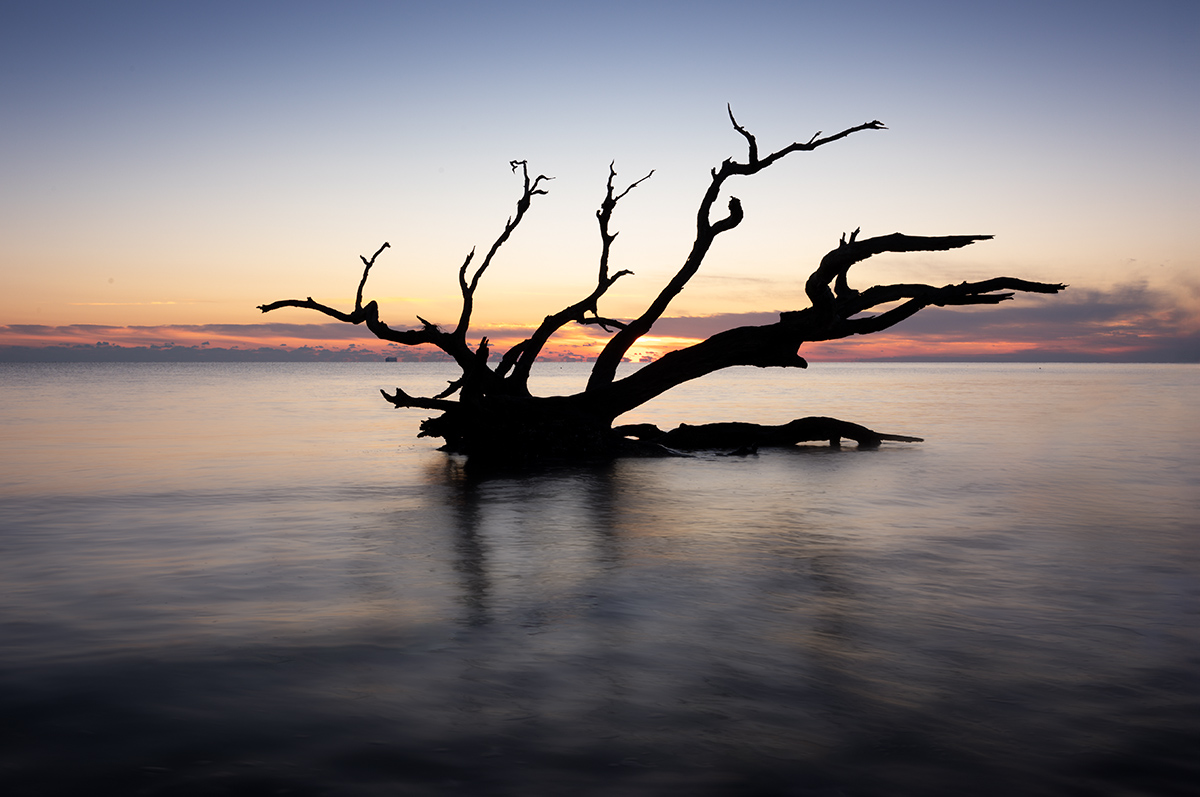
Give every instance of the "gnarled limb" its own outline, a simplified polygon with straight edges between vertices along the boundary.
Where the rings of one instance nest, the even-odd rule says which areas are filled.
[[[844,236],[837,247],[823,257],[818,267],[806,281],[805,290],[815,312],[833,318],[837,309],[834,292],[829,285],[836,280],[837,298],[844,302],[851,301],[857,294],[847,285],[847,272],[852,265],[885,252],[944,251],[969,245],[977,241],[992,239],[991,235],[915,236],[898,233],[858,241],[857,236],[860,230],[856,229],[847,241]]]
[[[365,267],[356,292],[355,307],[352,312],[346,313],[307,297],[303,300],[292,299],[282,300],[258,306],[259,310],[264,313],[287,307],[291,307],[315,310],[343,322],[354,324],[364,324],[379,339],[406,345],[430,344],[436,346],[462,363],[470,361],[470,353],[464,344],[449,336],[437,326],[419,317],[422,327],[414,330],[395,330],[380,320],[378,304],[373,300],[363,305],[363,293],[368,277],[379,255],[391,245],[385,241],[368,260],[365,256],[359,256]]]
[[[459,406],[459,402],[446,400],[442,397],[449,393],[440,394],[436,397],[431,398],[412,396],[397,387],[395,395],[389,395],[385,390],[380,390],[383,397],[397,408],[416,408],[433,409],[445,411],[454,409]],[[457,382],[454,387],[457,389]]]
[[[741,327],[721,332],[701,342],[667,354],[602,389],[588,390],[590,395],[616,417],[685,382],[732,366],[783,367],[807,368],[807,362],[797,352],[803,343],[832,340],[887,329],[929,305],[964,304],[992,304],[1012,298],[1013,293],[994,293],[1001,290],[1046,293],[1055,293],[1067,287],[1061,284],[1042,283],[1003,277],[979,282],[937,287],[911,284],[872,287],[860,293],[845,286],[845,275],[850,265],[882,252],[942,251],[967,245],[991,236],[912,236],[899,233],[856,241],[857,231],[824,258],[806,283],[806,292],[813,304],[804,310],[784,312],[776,324]],[[877,316],[858,318],[850,317],[883,304],[905,299],[910,301]],[[828,283],[843,282],[836,297]]]
[[[931,286],[880,286],[879,293],[871,297],[873,307],[891,300],[875,300],[881,295],[911,293],[911,298],[902,305],[873,317],[845,319],[837,329],[836,338],[873,333],[889,328],[929,306],[972,305],[994,304],[1013,299],[1014,292],[996,293],[994,291],[1013,291],[1052,294],[1064,290],[1067,286],[1061,283],[1042,283],[1007,277],[1000,277],[974,283],[965,282],[936,288]]]
[[[643,314],[613,336],[597,359],[588,383],[588,391],[602,390],[614,381],[617,367],[635,342],[648,332],[699,269],[716,237],[740,224],[744,214],[740,199],[730,196],[727,216],[713,222],[711,218],[712,209],[726,180],[735,175],[749,176],[758,173],[792,152],[812,150],[860,131],[887,129],[877,120],[846,129],[832,136],[820,138],[820,131],[804,143],[795,142],[760,159],[756,138],[736,122],[731,107],[727,106],[730,120],[735,130],[747,140],[748,148],[747,162],[741,163],[728,159],[711,172],[712,179],[701,201],[697,216],[697,233],[691,250],[680,268]]]
[[[390,247],[389,243],[385,241],[369,260],[364,256],[359,256],[365,267],[357,290],[354,310],[348,314],[318,302],[309,297],[304,300],[288,299],[258,306],[259,310],[264,313],[285,307],[295,307],[316,310],[344,322],[355,324],[360,324],[367,320],[367,315],[362,303],[363,291],[370,272],[378,256],[386,249]]]
[[[732,366],[783,367],[807,368],[807,363],[797,352],[803,335],[796,335],[790,325],[776,324],[740,327],[720,332],[701,342],[666,354],[603,388],[585,391],[585,396],[614,419],[681,384]]]
[[[869,334],[892,326],[928,306],[994,304],[1013,298],[1014,293],[995,293],[1003,290],[1044,293],[1055,293],[1066,288],[1063,284],[1042,283],[1005,277],[995,278],[980,282],[937,287],[920,284],[897,284],[871,287],[862,292],[849,288],[847,277],[850,267],[875,255],[888,252],[945,251],[993,238],[988,235],[916,236],[897,233],[857,241],[858,229],[847,240],[844,236],[837,247],[826,255],[806,283],[805,290],[812,305],[809,309],[792,314],[784,313],[783,319],[804,317],[811,331],[807,341],[833,340],[856,334]],[[907,303],[877,316],[862,319],[852,317],[882,305],[908,299]]]
[[[495,376],[486,364],[486,338],[474,352],[467,343],[466,334],[473,308],[473,300],[481,278],[499,250],[522,220],[534,196],[549,193],[540,185],[551,178],[541,175],[531,179],[526,161],[510,161],[513,172],[521,168],[523,182],[522,196],[518,199],[516,213],[509,218],[502,232],[493,243],[478,268],[468,278],[468,272],[475,255],[473,248],[457,272],[463,301],[458,324],[452,332],[446,332],[436,325],[418,316],[422,328],[411,330],[395,330],[379,318],[378,304],[374,301],[363,304],[364,291],[370,272],[378,256],[391,245],[385,241],[369,260],[363,255],[364,270],[356,292],[354,311],[346,313],[307,297],[303,300],[291,299],[260,305],[258,309],[265,313],[285,307],[292,307],[315,310],[345,323],[364,324],[379,339],[405,345],[434,345],[451,356],[464,371],[463,385],[495,382]]]

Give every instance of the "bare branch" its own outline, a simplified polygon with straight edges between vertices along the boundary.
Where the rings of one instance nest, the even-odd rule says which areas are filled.
[[[293,299],[281,300],[267,304],[256,306],[260,311],[265,313],[286,307],[292,307],[315,310],[343,322],[355,324],[361,323],[363,319],[358,311],[351,314],[347,314],[326,305],[316,302],[309,296],[307,299],[301,300]]]
[[[438,398],[429,398],[412,396],[397,387],[395,395],[389,395],[385,390],[380,390],[383,397],[397,408],[420,408],[442,410],[451,410],[458,406],[458,402],[445,400]]]
[[[858,228],[847,241],[844,235],[836,248],[824,256],[818,267],[809,277],[805,286],[806,293],[814,309],[832,320],[836,312],[834,291],[828,286],[837,279],[839,296],[848,296],[852,293],[846,282],[846,274],[851,266],[872,256],[886,252],[942,251],[969,245],[977,241],[992,239],[991,235],[923,236],[913,236],[896,233],[857,241]]]
[[[607,332],[611,332],[614,329],[624,329],[627,325],[626,323],[618,320],[596,316],[592,317],[584,317],[571,320],[581,325],[598,325]]]
[[[720,332],[694,345],[665,354],[621,379],[604,386],[584,391],[598,409],[614,418],[633,409],[681,384],[732,366],[783,367],[807,368],[807,363],[797,352],[802,336],[786,325],[778,322],[770,325],[741,327]]]
[[[449,397],[462,388],[465,379],[461,378],[448,382],[448,387],[434,397],[434,399],[444,399]]]
[[[850,300],[844,303],[839,300],[839,314],[846,319],[884,304],[930,295],[941,290],[940,299],[931,303],[935,305],[978,303],[976,304],[993,303],[1011,297],[1012,294],[993,295],[992,290],[1016,290],[1035,293],[1055,293],[1066,288],[1066,285],[1033,282],[1011,278],[1003,277],[976,283],[962,283],[956,286],[937,287],[923,284],[896,284],[871,287],[857,294]],[[947,288],[961,289],[969,284],[974,289],[957,297],[949,295]]]
[[[810,151],[848,136],[856,132],[864,130],[882,130],[887,129],[885,125],[877,120],[869,122],[846,129],[836,134],[823,138],[818,138],[820,131],[807,142],[803,143],[796,142],[770,155],[758,162],[758,168],[744,173],[754,173],[770,165],[781,158],[795,151]]]
[[[351,313],[345,313],[311,298],[282,300],[258,306],[263,313],[287,307],[315,310],[343,322],[356,325],[365,324],[368,330],[379,339],[405,345],[434,345],[451,356],[459,363],[471,362],[471,355],[466,346],[445,333],[436,325],[418,316],[423,328],[415,330],[395,330],[379,319],[379,306],[374,300],[362,305],[362,292],[369,272],[379,254],[389,245],[385,243],[370,259],[361,258],[366,265],[356,296],[356,309]]]
[[[724,218],[712,224],[711,231],[714,236],[735,227],[740,224],[744,217],[744,213],[740,200],[736,197],[730,197],[728,204],[728,215]]]
[[[385,241],[369,260],[360,255],[360,258],[364,264],[364,271],[356,293],[355,309],[359,311],[362,307],[363,292],[370,271],[374,264],[376,259],[383,250],[389,248],[390,244]]]
[[[748,143],[748,163],[753,164],[758,161],[757,139],[748,131],[737,123],[731,108],[731,104],[727,104],[728,115],[734,129],[744,137]]]
[[[864,292],[864,298],[874,306],[904,298],[901,294],[911,294],[911,298],[903,304],[877,316],[845,319],[832,329],[829,337],[812,340],[828,340],[882,331],[910,317],[924,308],[932,306],[997,304],[1013,298],[1014,293],[996,293],[996,291],[1014,291],[1049,294],[1057,293],[1068,286],[1060,283],[1042,283],[1007,277],[999,277],[975,283],[966,282],[936,288],[928,286],[879,286]]]
[[[462,294],[465,298],[472,290],[466,278],[467,271],[475,255],[476,249],[473,247],[467,255],[459,268],[458,275],[458,280]]]
[[[634,188],[650,178],[656,171],[652,169],[649,173],[628,185],[625,190],[613,198],[613,206],[618,201],[626,196]],[[615,164],[615,160],[610,166],[610,180],[609,187],[611,192],[611,179],[615,177],[616,172],[611,169]]]
[[[528,341],[522,341],[511,348],[503,355],[496,369],[497,376],[502,378],[506,376],[521,356]]]
[[[488,268],[499,249],[508,239],[520,223],[529,207],[533,196],[548,194],[547,190],[540,187],[543,182],[554,179],[540,174],[531,181],[526,160],[512,160],[510,166],[515,174],[519,166],[522,171],[523,185],[522,196],[518,199],[516,214],[508,219],[502,232],[492,244],[483,260],[469,280],[467,278],[468,267],[474,255],[474,249],[460,268],[459,279],[463,302],[458,325],[452,334],[464,340],[468,329],[473,308],[474,295],[481,278]]]
[[[697,234],[691,250],[678,271],[641,316],[611,338],[597,359],[588,383],[587,391],[599,390],[612,383],[618,366],[634,343],[648,332],[699,269],[717,235],[736,228],[744,216],[740,201],[735,197],[730,197],[728,216],[716,222],[711,222],[711,211],[719,196],[724,182],[731,176],[756,174],[792,152],[814,149],[862,130],[886,129],[878,120],[844,130],[837,134],[821,139],[815,138],[806,143],[794,143],[763,158],[759,159],[756,138],[735,121],[731,108],[727,106],[733,128],[746,139],[749,145],[748,162],[743,164],[727,158],[718,169],[713,169],[711,182],[702,199],[697,214]]]
[[[803,343],[838,339],[887,329],[930,305],[994,304],[1010,299],[1014,294],[996,291],[1056,293],[1067,286],[1005,277],[941,287],[916,284],[902,284],[872,287],[860,293],[851,291],[835,301],[827,283],[853,263],[885,251],[942,251],[964,246],[991,236],[909,236],[899,233],[858,241],[856,230],[825,258],[809,281],[813,307],[781,314],[779,323],[760,326],[741,327],[721,332],[701,342],[667,354],[618,381],[586,391],[615,417],[682,383],[731,366],[784,367],[807,367],[806,361],[796,352]],[[877,316],[858,318],[850,317],[876,306],[908,299],[905,303]]]
[[[364,271],[357,290],[354,311],[348,315],[336,309],[315,301],[310,296],[303,300],[283,300],[257,306],[264,313],[285,307],[294,307],[315,310],[347,323],[359,324],[366,320],[362,303],[363,291],[370,271],[379,255],[391,245],[385,241],[369,260],[364,256],[359,255],[364,265]]]
[[[596,288],[587,297],[557,313],[546,317],[532,336],[520,345],[520,351],[512,360],[514,367],[511,379],[513,388],[525,393],[532,365],[552,335],[568,323],[573,321],[580,324],[596,324],[606,331],[626,328],[626,323],[600,317],[598,313],[598,301],[619,278],[634,273],[628,270],[622,270],[609,275],[609,262],[611,247],[617,236],[616,232],[610,232],[609,225],[617,203],[636,187],[654,174],[653,170],[641,178],[628,185],[622,192],[616,193],[614,188],[615,162],[610,162],[606,192],[596,213],[601,237],[601,250]],[[500,362],[503,368],[508,355]]]
[[[608,265],[611,246],[618,233],[609,233],[609,227],[612,213],[619,201],[641,183],[647,180],[655,173],[652,169],[647,175],[632,183],[619,194],[614,195],[615,162],[611,162],[606,187],[606,194],[597,213],[602,245],[600,258],[598,283],[602,284],[608,281]],[[620,272],[617,277],[632,272]]]

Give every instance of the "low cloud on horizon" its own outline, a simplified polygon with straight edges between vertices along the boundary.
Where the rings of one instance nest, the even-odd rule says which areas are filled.
[[[884,333],[818,344],[807,344],[801,353],[813,359],[1020,359],[1200,362],[1200,291],[1193,287],[1174,294],[1153,290],[1141,283],[1131,283],[1108,290],[1071,290],[1054,297],[1023,295],[996,307],[958,308],[929,308]],[[270,323],[143,326],[75,325],[0,325],[0,360],[5,350],[53,347],[77,348],[81,360],[101,344],[124,347],[300,348],[389,347],[360,326],[336,323]],[[652,341],[661,341],[665,351],[734,327],[775,323],[778,312],[757,312],[663,318],[657,323],[643,348],[653,349]],[[597,328],[572,326],[556,337],[556,344],[563,352],[594,353],[607,337]],[[487,335],[499,351],[532,334],[532,327],[497,325],[476,329],[472,338]]]

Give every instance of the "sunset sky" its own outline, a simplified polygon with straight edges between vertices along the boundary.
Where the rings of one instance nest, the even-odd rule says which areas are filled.
[[[392,327],[416,326],[416,315],[452,326],[459,303],[454,272],[472,246],[485,250],[511,213],[521,185],[507,163],[518,158],[554,179],[488,274],[478,296],[475,330],[502,343],[591,291],[599,245],[595,216],[611,160],[623,185],[656,171],[618,206],[613,267],[632,269],[600,306],[609,317],[638,315],[686,255],[710,168],[746,149],[726,117],[726,102],[766,150],[879,118],[889,130],[863,132],[812,153],[795,153],[763,174],[729,184],[746,208],[746,222],[718,242],[709,260],[641,351],[664,351],[731,325],[772,322],[776,312],[804,307],[803,279],[843,232],[996,235],[961,251],[877,258],[851,272],[851,283],[949,282],[1003,275],[1071,284],[1059,297],[1020,296],[1000,308],[926,312],[889,334],[822,347],[824,357],[1033,355],[1200,361],[1200,3],[1190,0],[943,2],[433,2],[42,2],[0,5],[0,346],[72,343],[339,346],[372,341],[302,309],[259,314],[258,303],[308,296],[349,310],[362,266],[358,259],[390,241],[367,288]],[[589,352],[584,332],[562,342]]]

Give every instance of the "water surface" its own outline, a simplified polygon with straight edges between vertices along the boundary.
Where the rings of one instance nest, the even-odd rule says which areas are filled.
[[[520,794],[571,792],[600,795],[1191,794],[1200,782],[1200,464],[1197,366],[816,364],[805,373],[740,369],[688,385],[625,417],[626,422],[785,421],[804,415],[830,415],[927,440],[866,451],[803,447],[745,457],[633,460],[476,478],[415,433],[424,413],[390,409],[376,388],[437,392],[453,374],[437,364],[72,364],[0,366],[0,718],[0,779],[9,793]],[[570,392],[583,384],[581,366],[549,364],[537,375],[541,392]]]

